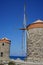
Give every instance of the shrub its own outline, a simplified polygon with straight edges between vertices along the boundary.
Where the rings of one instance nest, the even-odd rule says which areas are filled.
[[[9,65],[16,65],[15,62],[12,61],[7,64]]]

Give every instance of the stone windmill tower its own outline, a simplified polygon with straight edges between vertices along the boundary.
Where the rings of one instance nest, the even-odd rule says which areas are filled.
[[[27,29],[27,61],[40,61],[38,62],[42,61],[43,63],[43,21],[41,20],[37,20],[31,24],[27,26],[26,31]]]
[[[9,60],[10,49],[10,45],[11,41],[6,38],[2,38],[1,40],[0,38],[0,62],[7,61]]]

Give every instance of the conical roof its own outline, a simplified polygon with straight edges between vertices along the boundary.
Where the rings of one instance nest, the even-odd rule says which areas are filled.
[[[43,28],[43,21],[41,20],[36,20],[36,21],[29,25],[28,25],[26,29],[38,28]]]
[[[10,43],[11,42],[8,38],[4,37],[5,38],[0,39],[0,42],[3,43]]]
[[[34,22],[32,23],[38,23],[41,22],[39,23],[43,22],[43,20],[39,20],[41,19],[37,20]]]
[[[3,40],[6,39],[4,40],[9,40],[9,39],[5,37],[1,39]]]

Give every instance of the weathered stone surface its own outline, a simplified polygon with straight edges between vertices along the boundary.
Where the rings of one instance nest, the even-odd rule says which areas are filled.
[[[28,57],[27,59],[28,61],[29,57],[33,59],[33,61],[42,61],[43,59],[43,28],[32,28],[34,29],[30,29],[26,32],[28,33],[27,36],[27,51],[28,55],[27,53]]]
[[[4,41],[2,42],[0,42],[0,63],[4,61],[8,61],[9,60],[10,48],[10,44],[9,43],[5,43]],[[1,57],[1,51],[3,53]],[[3,44],[4,42],[4,46]]]

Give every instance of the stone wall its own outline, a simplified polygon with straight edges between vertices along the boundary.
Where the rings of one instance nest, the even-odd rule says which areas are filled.
[[[29,59],[33,61],[40,61],[38,62],[42,61],[43,63],[43,28],[32,28],[34,29],[29,29],[27,32],[27,53],[28,57],[27,55],[27,60],[29,60]]]
[[[5,61],[9,59],[10,48],[10,44],[8,43],[4,43],[4,46],[2,45],[3,43],[0,43],[0,62],[2,62],[2,60]],[[3,57],[1,57],[1,52],[3,52]]]

